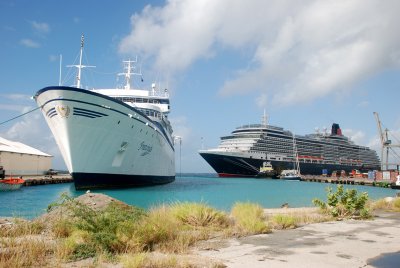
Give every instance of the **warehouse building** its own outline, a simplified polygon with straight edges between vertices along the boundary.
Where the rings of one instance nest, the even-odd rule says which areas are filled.
[[[0,137],[0,165],[4,170],[6,176],[15,176],[38,175],[43,175],[51,169],[52,156],[22,143],[18,142],[14,142]]]

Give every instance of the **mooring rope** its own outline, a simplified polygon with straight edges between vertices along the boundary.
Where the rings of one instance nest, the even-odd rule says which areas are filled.
[[[17,116],[7,120],[0,123],[0,125],[2,125],[16,119],[20,117],[25,116],[25,115],[35,111],[41,108],[41,106],[38,107],[33,109],[29,111]]]

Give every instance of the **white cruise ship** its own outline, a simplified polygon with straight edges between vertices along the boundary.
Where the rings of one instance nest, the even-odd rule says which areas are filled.
[[[129,187],[169,183],[175,180],[175,157],[172,130],[168,117],[170,106],[168,90],[157,89],[154,83],[149,90],[131,88],[131,77],[136,74],[134,70],[135,61],[124,61],[124,73],[120,74],[124,76],[126,81],[124,88],[118,89],[96,89],[90,90],[82,89],[80,85],[81,69],[88,66],[82,65],[83,37],[79,65],[74,65],[78,70],[76,86],[71,87],[59,86],[46,87],[38,91],[34,97],[44,116],[53,134],[68,169],[74,180],[76,189],[104,188],[117,187]]]

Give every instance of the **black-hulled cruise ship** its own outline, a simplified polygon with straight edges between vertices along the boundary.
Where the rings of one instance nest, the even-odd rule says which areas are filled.
[[[343,170],[350,172],[355,169],[363,171],[380,169],[380,161],[377,155],[376,151],[364,146],[357,145],[342,134],[339,124],[333,123],[331,133],[322,133],[318,132],[304,136],[296,135],[285,129],[267,124],[265,118],[262,124],[257,124],[245,125],[237,128],[228,136],[221,137],[221,143],[217,148],[199,151],[200,155],[207,161],[220,177],[251,177],[259,175],[260,168],[264,162],[270,162],[278,174],[283,170],[292,169],[296,160],[299,162],[301,174],[318,175],[325,173],[330,174],[335,170]]]

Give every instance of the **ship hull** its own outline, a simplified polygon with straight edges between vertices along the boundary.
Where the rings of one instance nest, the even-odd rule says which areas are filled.
[[[128,187],[168,183],[175,180],[175,166],[173,141],[162,126],[145,115],[138,110],[122,102],[98,93],[73,87],[48,87],[39,91],[35,96],[38,105],[41,109],[47,123],[52,132],[66,165],[74,180],[76,189],[104,188],[115,187]]]
[[[233,155],[223,152],[214,152],[210,153],[204,152],[200,152],[200,154],[206,161],[217,173],[221,177],[257,177],[259,173],[259,168],[265,160],[263,159],[257,159],[253,157],[244,157],[239,154]],[[355,169],[364,170],[373,169],[377,169],[380,167],[366,167],[362,166],[333,164],[313,163],[299,163],[301,173],[305,175],[322,175],[324,168],[329,176],[334,170],[345,170],[346,172],[350,172]],[[289,161],[276,161],[270,160],[273,167],[279,174],[283,170],[293,168],[293,162]]]

